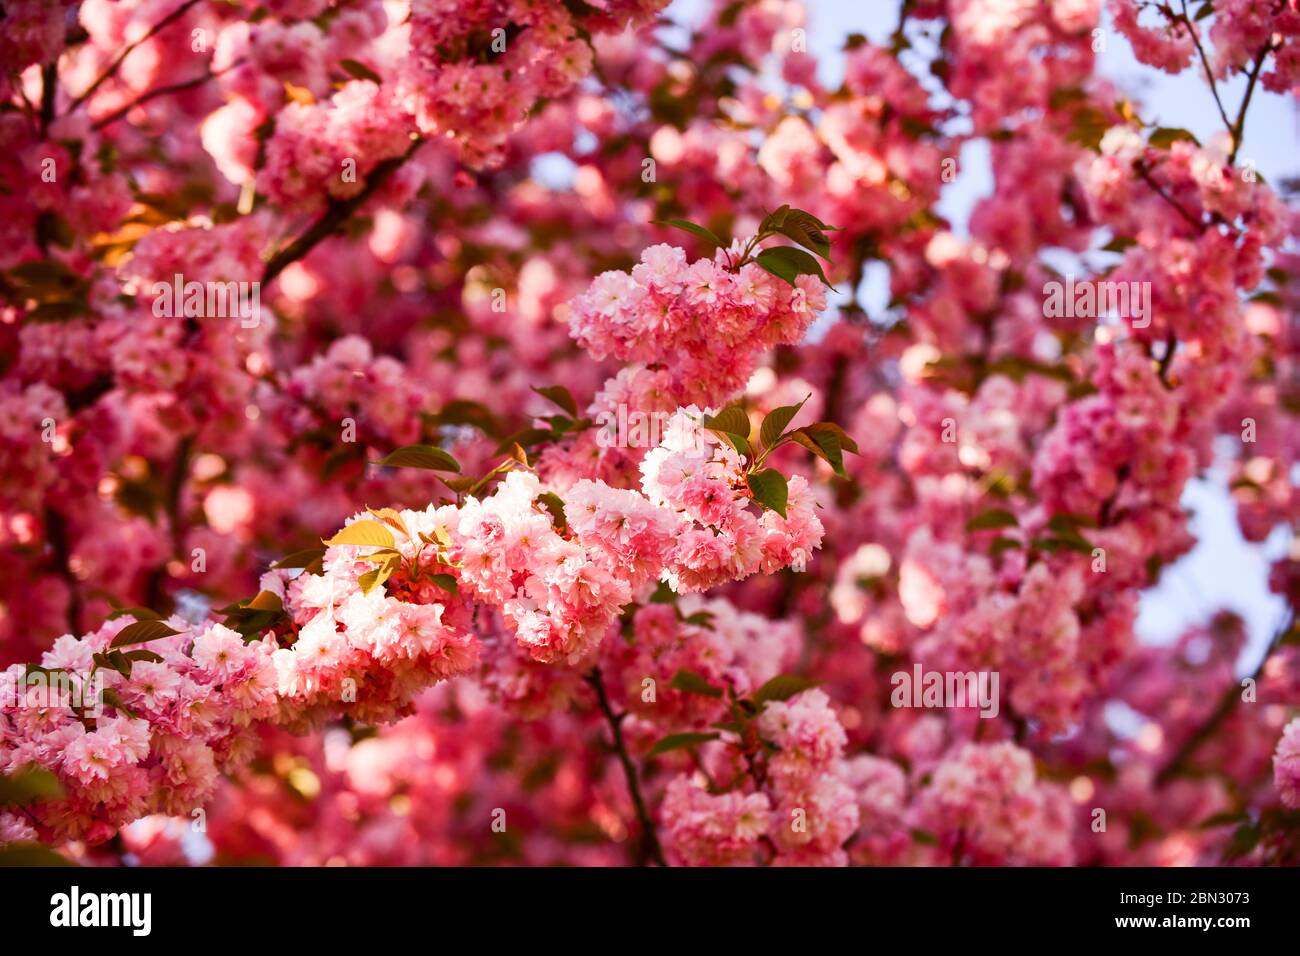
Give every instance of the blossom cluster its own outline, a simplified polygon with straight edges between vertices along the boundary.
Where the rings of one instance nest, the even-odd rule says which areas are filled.
[[[69,765],[67,740],[87,730],[70,712],[35,718],[18,702],[0,737],[0,769],[17,769],[32,761],[57,773],[72,791],[67,801],[46,810],[37,831],[42,838],[103,837],[114,826],[147,812],[171,812],[200,803],[212,790],[218,753],[231,748],[234,732],[262,719],[305,729],[342,710],[366,722],[386,722],[407,713],[416,694],[432,683],[472,671],[480,655],[473,622],[476,606],[496,609],[527,654],[538,661],[574,664],[590,659],[626,605],[646,601],[659,579],[681,594],[793,563],[801,567],[821,541],[821,524],[796,487],[787,515],[741,520],[753,502],[739,494],[741,460],[691,419],[698,410],[682,410],[663,451],[680,456],[698,445],[685,471],[711,475],[711,485],[690,493],[667,488],[659,478],[682,467],[667,461],[648,470],[643,494],[583,479],[565,491],[563,534],[540,501],[545,491],[536,475],[511,470],[491,495],[454,504],[356,515],[322,556],[319,573],[273,570],[265,575],[253,611],[283,610],[288,619],[249,644],[223,624],[188,627],[165,639],[166,657],[129,666],[116,716],[91,732],[90,757]],[[42,666],[86,675],[126,622],[115,622],[80,640],[67,635],[44,657]],[[224,710],[199,726],[194,742],[187,732],[218,684]],[[190,774],[169,764],[169,757],[202,759],[211,772]],[[192,694],[176,694],[186,676],[194,680]],[[8,679],[18,681],[23,665],[13,665]]]
[[[538,100],[564,93],[589,73],[594,59],[589,33],[615,31],[631,24],[643,23],[664,5],[665,0],[616,0],[586,7],[587,12],[576,17],[566,5],[524,0],[475,0],[469,3],[452,0],[415,0],[411,6],[411,54],[415,68],[408,78],[416,120],[422,132],[454,140],[464,161],[473,166],[499,165],[505,138],[520,125]]]
[[[928,0],[906,4],[888,41],[867,25],[833,58],[817,56],[822,10],[797,0],[665,5],[657,0],[231,0],[85,0],[6,4],[0,67],[0,560],[0,687],[0,774],[43,766],[65,795],[0,808],[0,841],[41,839],[81,862],[195,862],[198,843],[219,863],[592,864],[1179,865],[1300,863],[1295,819],[1300,587],[1299,261],[1293,189],[1271,170],[1258,109],[1296,91],[1295,0],[1154,5],[1126,0]],[[1272,603],[1251,601],[1249,620],[1209,607],[1167,640],[1148,644],[1145,605],[1178,584],[1198,539],[1222,534],[1204,496],[1232,507],[1240,534],[1267,561]],[[895,705],[890,676],[913,667],[1001,678],[997,713]],[[260,321],[153,308],[155,282],[262,282]],[[1117,41],[1199,98],[1191,132],[1104,73]],[[1142,315],[1069,313],[1045,305],[1048,286],[1075,281],[1149,291]],[[28,676],[106,681],[101,715],[8,696]],[[456,456],[460,474],[376,462],[411,443]],[[971,157],[988,166],[988,186],[964,215]],[[112,648],[140,626],[177,632]],[[1259,616],[1288,607],[1266,647]],[[204,809],[207,841],[185,835]]]
[[[684,250],[664,243],[646,248],[631,272],[607,271],[596,278],[589,289],[571,303],[570,323],[575,338],[596,358],[610,357],[651,365],[669,363],[680,402],[716,403],[718,397],[733,393],[749,378],[758,355],[776,345],[798,342],[826,301],[824,291],[814,276],[799,275],[793,285],[778,280],[752,261],[733,268],[734,256],[722,249],[712,258],[688,263]]]
[[[774,749],[760,777],[757,773],[748,787],[711,793],[702,774],[681,776],[669,782],[661,809],[669,852],[680,862],[692,865],[733,865],[739,863],[775,862],[780,865],[842,865],[848,860],[843,846],[859,827],[859,808],[855,791],[848,781],[849,768],[842,757],[847,737],[825,693],[814,688],[784,701],[767,702],[757,720],[757,734]],[[722,753],[716,766],[724,767],[731,754]]]

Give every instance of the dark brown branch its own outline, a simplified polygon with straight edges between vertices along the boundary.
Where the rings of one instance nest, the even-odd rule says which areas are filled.
[[[1191,759],[1203,744],[1210,739],[1235,708],[1236,703],[1241,697],[1241,684],[1237,681],[1225,691],[1214,711],[1178,749],[1156,778],[1156,785],[1163,785],[1187,769]],[[1257,682],[1266,664],[1291,628],[1292,614],[1288,613],[1274,635],[1261,659],[1250,676],[1251,680]]]
[[[68,588],[67,625],[71,634],[79,635],[83,604],[80,591],[81,583],[76,577],[70,565],[71,545],[66,522],[62,514],[52,507],[47,507],[45,513],[45,533],[51,548],[56,571],[64,580]]]
[[[1249,76],[1246,90],[1238,114],[1236,121],[1230,128],[1232,140],[1231,151],[1228,158],[1228,165],[1233,165],[1244,138],[1244,127],[1247,113],[1264,61],[1273,48],[1271,45],[1266,45],[1257,55],[1251,72]]]
[[[1204,222],[1189,211],[1166,191],[1155,179],[1151,174],[1150,168],[1143,161],[1138,161],[1134,166],[1142,180],[1159,196],[1172,206],[1184,220],[1198,230],[1203,230]]]
[[[1226,129],[1230,132],[1234,129],[1221,99],[1209,60],[1195,27],[1187,11],[1186,0],[1182,0],[1182,13],[1174,19],[1182,22],[1190,34],[1199,57],[1208,83],[1223,123]]]
[[[52,63],[44,66],[41,71],[42,83],[42,88],[40,110],[40,130],[42,138],[46,135],[49,127],[54,120],[57,89],[57,63]]]
[[[132,101],[93,123],[91,129],[98,131],[125,117],[129,112],[144,103],[156,98],[200,86],[212,79],[234,68],[242,63],[242,59],[234,61],[220,71],[205,70],[204,73],[191,79],[152,89],[141,94]]]
[[[628,753],[621,728],[626,713],[616,715],[608,699],[599,668],[597,668],[583,678],[594,690],[599,707],[611,731],[613,748],[622,766],[641,830],[639,857],[642,864],[649,858],[660,866],[667,866],[654,826],[640,790],[637,770]]]
[[[68,112],[70,113],[86,102],[98,89],[101,85],[114,76],[127,56],[142,44],[154,36],[171,23],[178,19],[199,2],[199,0],[187,0],[151,27],[145,34],[135,41],[126,45],[110,63],[108,67],[92,82],[90,86],[71,102]]]
[[[331,200],[323,214],[303,233],[291,243],[278,251],[268,260],[260,282],[264,285],[269,284],[288,266],[304,256],[319,243],[337,230],[418,150],[423,141],[417,137],[405,153],[379,163],[372,171],[363,189],[352,197],[342,200]]]
[[[181,559],[183,555],[184,532],[181,519],[181,504],[186,480],[188,476],[194,441],[193,436],[186,436],[178,442],[166,488],[163,506],[168,519],[171,544],[171,559]],[[145,583],[146,606],[156,609],[171,608],[166,585],[168,559],[165,558],[161,564],[152,569]]]
[[[1159,381],[1168,389],[1169,383],[1167,375],[1176,351],[1178,342],[1174,331],[1171,327],[1165,341],[1165,350],[1159,361],[1157,370]]]

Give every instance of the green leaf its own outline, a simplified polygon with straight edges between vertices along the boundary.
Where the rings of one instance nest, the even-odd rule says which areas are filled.
[[[855,454],[859,454],[859,449],[855,439],[848,435],[842,427],[832,422],[817,422],[812,425],[808,426],[806,430],[813,435],[824,434],[834,434],[842,450]]]
[[[558,532],[562,534],[567,531],[567,520],[564,501],[555,492],[547,491],[533,499],[547,510],[551,516],[553,524]]]
[[[430,576],[432,582],[446,591],[454,595],[458,595],[458,584],[457,580],[452,574],[446,573],[437,573]]]
[[[460,465],[452,455],[439,447],[423,444],[412,444],[398,449],[372,464],[393,467],[410,467],[438,471],[460,472]]]
[[[575,400],[567,388],[561,385],[553,385],[542,387],[533,387],[532,390],[538,394],[543,396],[573,417],[578,418],[578,408]]]
[[[399,531],[407,538],[412,537],[400,512],[395,509],[386,507],[377,509],[367,507],[367,512],[387,525]]]
[[[117,648],[151,641],[180,633],[160,620],[147,620],[134,622],[121,630],[111,642],[110,647]]]
[[[113,620],[123,616],[131,616],[139,620],[157,620],[161,619],[161,615],[151,609],[142,607],[127,607],[125,608],[118,608],[108,615],[108,620]]]
[[[99,667],[115,670],[129,679],[131,671],[131,664],[120,650],[114,650],[107,653],[97,653],[92,656],[93,663]]]
[[[76,867],[77,864],[60,855],[53,850],[35,843],[22,842],[0,846],[0,867]]]
[[[824,259],[830,260],[830,240],[823,230],[835,227],[828,227],[810,214],[798,209],[793,209],[786,213],[782,222],[774,231],[792,240],[801,246],[811,250]]]
[[[262,611],[279,612],[283,610],[283,603],[280,596],[270,591],[263,590],[249,600],[245,607],[252,610]]]
[[[1049,98],[1049,106],[1054,110],[1061,110],[1067,107],[1087,102],[1087,92],[1080,87],[1074,86],[1054,89]]]
[[[1022,543],[1012,538],[1005,536],[998,536],[991,541],[989,547],[989,554],[995,557],[1008,550],[1023,548]]]
[[[477,428],[492,437],[497,437],[500,430],[499,424],[490,410],[480,403],[469,400],[459,399],[448,402],[436,414],[428,415],[426,420],[435,425],[467,425]]]
[[[760,428],[760,440],[764,448],[771,448],[780,439],[786,427],[809,398],[805,399],[794,405],[783,406],[775,409],[764,418]]]
[[[1158,127],[1150,135],[1148,141],[1149,145],[1162,149],[1169,149],[1176,141],[1187,141],[1199,146],[1199,142],[1195,136],[1184,128]]]
[[[685,692],[713,698],[722,698],[722,690],[714,686],[705,678],[697,673],[686,670],[678,670],[669,683],[668,688]]]
[[[56,776],[50,771],[32,764],[12,773],[0,774],[0,806],[22,806],[44,798],[55,798],[63,796],[64,792],[62,785]]]
[[[653,220],[651,224],[671,227],[686,231],[710,243],[717,248],[727,245],[709,229],[686,220],[676,219],[668,219],[666,220]]]
[[[786,217],[793,208],[787,204],[784,204],[776,210],[766,215],[759,225],[758,234],[761,235],[777,231],[784,223]]]
[[[1084,554],[1092,554],[1093,546],[1080,536],[1073,537],[1048,537],[1035,540],[1033,546],[1047,553],[1054,553],[1061,550],[1069,550]]]
[[[1136,240],[1129,237],[1117,236],[1101,247],[1102,251],[1117,253],[1122,253],[1137,244]]]
[[[105,688],[101,694],[103,703],[114,708],[119,711],[134,719],[136,716],[133,710],[128,707],[116,689],[112,688]]]
[[[305,568],[322,559],[325,553],[325,549],[307,549],[293,553],[270,565],[274,569],[284,569]]]
[[[765,682],[752,696],[752,701],[759,706],[774,701],[784,701],[815,686],[815,682],[796,675],[778,675]]]
[[[354,59],[344,59],[339,62],[340,67],[350,75],[357,79],[368,80],[377,84],[382,84],[382,78],[370,68]]]
[[[936,846],[940,843],[938,839],[932,832],[917,828],[913,828],[910,832],[913,840],[918,843],[929,846]]]
[[[1203,821],[1198,826],[1199,829],[1210,829],[1231,824],[1239,824],[1249,819],[1246,813],[1239,811],[1227,811],[1215,814]]]
[[[1062,549],[1072,550],[1084,554],[1091,554],[1094,546],[1078,532],[1078,526],[1095,524],[1085,516],[1063,513],[1057,513],[1050,518],[1046,526],[1053,534],[1035,542],[1036,546],[1050,554]]]
[[[727,433],[738,436],[747,440],[751,430],[749,418],[746,412],[739,405],[732,405],[722,409],[716,416],[706,415],[703,420],[704,427],[714,432]]]
[[[544,441],[551,440],[554,436],[553,430],[533,427],[521,430],[505,438],[495,449],[496,454],[507,453],[515,444],[528,448]]]
[[[673,750],[687,748],[721,738],[719,733],[681,733],[666,736],[658,741],[648,752],[648,756],[656,756]]]
[[[139,649],[121,654],[123,659],[130,662],[145,661],[153,663],[161,663],[164,659],[161,655],[146,649]],[[121,652],[113,652],[117,655]]]
[[[1061,534],[1076,534],[1079,527],[1095,527],[1096,522],[1088,516],[1066,512],[1058,512],[1051,516],[1047,523],[1046,527]]]
[[[755,258],[757,264],[773,275],[785,281],[793,287],[799,275],[814,275],[828,287],[833,288],[826,278],[821,266],[813,256],[803,250],[787,246],[761,250]]]
[[[779,514],[783,519],[787,517],[788,485],[785,476],[773,468],[766,468],[748,475],[747,482],[754,499],[769,509]]]
[[[1240,825],[1233,833],[1224,852],[1224,858],[1228,860],[1235,859],[1249,854],[1257,845],[1261,837],[1261,831],[1257,824],[1251,822],[1247,822]]]
[[[648,600],[648,603],[659,604],[675,604],[678,596],[666,582],[660,581],[656,586],[656,588]]]
[[[401,557],[399,553],[386,558],[383,563],[359,576],[358,582],[364,594],[368,595],[376,588],[381,586],[397,570],[401,567]]]
[[[970,519],[965,526],[966,531],[970,532],[988,530],[1018,526],[1018,520],[1014,514],[1004,509],[989,509]]]
[[[395,546],[395,540],[389,528],[379,521],[368,519],[354,522],[341,529],[334,537],[323,542],[328,546],[352,545],[391,548]]]
[[[1067,136],[1067,141],[1083,146],[1095,152],[1100,152],[1100,143],[1106,131],[1111,124],[1107,116],[1097,108],[1088,103],[1075,109],[1071,121],[1071,129]]]
[[[791,439],[830,464],[837,475],[844,478],[849,477],[843,466],[843,450],[857,453],[858,449],[856,442],[838,425],[828,422],[819,422],[796,430],[791,433]]]
[[[444,483],[453,491],[459,494],[467,492],[477,484],[478,480],[471,477],[465,477],[454,479],[444,479]]]

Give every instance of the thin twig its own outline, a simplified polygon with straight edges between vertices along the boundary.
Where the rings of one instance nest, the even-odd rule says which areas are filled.
[[[187,0],[159,21],[138,39],[126,45],[89,87],[73,100],[69,107],[69,114],[74,111],[91,97],[103,83],[114,76],[127,56],[142,44],[154,36],[167,26],[182,16],[191,8],[197,4],[200,0]]]
[[[608,699],[599,668],[595,669],[583,679],[593,688],[600,708],[610,729],[613,741],[613,748],[622,766],[641,830],[641,843],[640,852],[642,863],[647,857],[660,866],[667,865],[652,821],[641,793],[637,770],[628,753],[621,728],[622,722],[627,715],[615,713]]]
[[[1175,331],[1171,328],[1168,333],[1165,342],[1165,350],[1159,361],[1157,370],[1159,381],[1167,388],[1171,387],[1167,375],[1177,348],[1177,339]]]
[[[1246,90],[1241,104],[1236,122],[1229,128],[1232,139],[1231,151],[1228,158],[1228,165],[1233,165],[1244,138],[1244,127],[1248,108],[1265,59],[1272,50],[1272,45],[1266,45],[1257,55],[1251,72],[1249,76]]]
[[[1197,751],[1213,734],[1234,709],[1237,702],[1241,697],[1241,687],[1239,681],[1228,688],[1209,717],[1178,749],[1172,758],[1156,776],[1156,784],[1161,786],[1186,769],[1188,764]],[[1291,628],[1293,616],[1288,610],[1261,659],[1250,676],[1251,680],[1257,682],[1266,664]]]
[[[1187,11],[1186,0],[1181,0],[1182,6],[1181,16],[1176,18],[1182,22],[1188,30],[1200,59],[1211,91],[1225,128],[1231,133],[1233,127],[1222,102],[1208,57],[1200,41],[1199,36]]]
[[[42,89],[40,109],[40,132],[43,139],[54,119],[57,88],[57,63],[51,63],[44,66],[41,71],[42,83]]]
[[[132,101],[93,123],[91,129],[98,131],[126,116],[129,112],[146,102],[161,96],[200,86],[208,81],[229,71],[242,63],[242,59],[233,62],[221,70],[217,71],[207,70],[202,74],[191,79],[152,89],[138,96]]]
[[[181,504],[194,446],[194,436],[186,436],[178,442],[168,477],[163,504],[169,523],[171,559],[179,559],[183,552],[184,532],[182,525]],[[146,607],[161,608],[171,605],[167,592],[167,558],[152,569],[145,583]]]
[[[1140,176],[1154,192],[1172,206],[1186,222],[1201,231],[1204,227],[1204,222],[1190,212],[1167,192],[1155,179],[1151,174],[1150,168],[1143,162],[1139,161],[1133,165]]]
[[[405,154],[381,162],[372,171],[363,189],[355,195],[347,199],[330,201],[324,213],[299,237],[273,255],[266,264],[261,282],[264,286],[274,280],[286,267],[304,256],[320,242],[333,233],[348,220],[355,211],[368,200],[393,173],[412,157],[424,140],[416,137]]]
[[[83,602],[80,591],[81,585],[71,567],[71,544],[65,519],[54,507],[48,505],[45,512],[45,522],[46,536],[51,548],[56,571],[64,580],[68,589],[67,624],[70,634],[79,635]]]

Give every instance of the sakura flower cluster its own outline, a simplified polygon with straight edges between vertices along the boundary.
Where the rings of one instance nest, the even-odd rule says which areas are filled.
[[[598,276],[587,290],[571,302],[570,326],[575,339],[596,358],[613,357],[626,361],[670,365],[679,403],[712,404],[741,387],[754,368],[759,354],[777,345],[798,342],[825,303],[825,292],[814,276],[799,275],[792,287],[751,261],[734,269],[732,255],[723,249],[712,258],[689,262],[683,249],[661,243],[647,248],[631,272],[609,271]]]
[[[618,30],[630,24],[642,23],[662,7],[667,0],[617,0],[586,8],[591,12],[576,17],[563,5],[524,0],[475,0],[469,3],[446,0],[415,0],[411,6],[411,47],[415,70],[409,80],[418,124],[423,132],[453,140],[466,163],[476,166],[500,164],[504,140],[521,124],[536,100],[564,93],[589,72],[593,57],[588,33]]]

